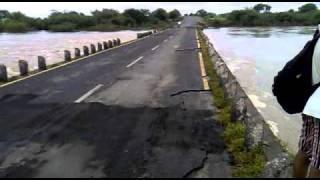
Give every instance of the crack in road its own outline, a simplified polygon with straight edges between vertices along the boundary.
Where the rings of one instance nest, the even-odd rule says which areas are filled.
[[[183,177],[188,178],[205,175],[209,177],[221,175],[224,177],[228,175],[223,169],[225,145],[221,135],[224,129],[216,121],[215,110],[212,104],[213,99],[210,91],[198,85],[206,78],[204,73],[199,74],[199,68],[196,54],[199,49],[194,42],[194,31],[186,28],[176,33],[166,33],[158,38],[150,37],[156,42],[144,40],[144,43],[130,45],[131,49],[127,48],[110,53],[107,58],[102,54],[91,59],[104,61],[96,64],[88,64],[84,62],[84,67],[97,68],[86,71],[89,75],[74,80],[80,81],[66,84],[59,84],[53,88],[43,84],[48,92],[43,91],[39,97],[32,95],[17,95],[0,100],[0,107],[1,127],[0,136],[3,141],[0,145],[0,177],[103,177],[110,178],[159,177],[163,178],[174,177]],[[77,103],[67,101],[70,96],[77,98],[90,89]],[[67,95],[55,93],[65,89],[73,89],[78,91],[64,91]],[[161,40],[168,41],[167,46],[157,45]],[[98,83],[103,83],[103,88],[96,93]],[[59,99],[51,102],[49,98],[56,94]],[[126,69],[134,65],[138,67],[139,61],[145,65],[136,68]],[[106,61],[112,61],[120,62],[106,65]],[[151,52],[149,48],[154,46],[157,51]],[[192,95],[178,96],[193,91]],[[167,38],[168,34],[172,35],[170,40],[161,38]],[[11,144],[10,140],[19,140]],[[209,92],[204,94],[196,94],[202,92]],[[174,53],[174,49],[181,52]],[[152,104],[147,103],[151,99]]]
[[[199,50],[202,48],[184,48],[180,49],[176,49],[176,51],[188,51]]]
[[[192,169],[183,176],[183,178],[189,178],[191,175],[200,170],[204,167],[205,164],[208,159],[208,154],[209,154],[207,150],[205,156],[206,157],[204,157],[200,166],[198,167],[196,167]]]
[[[192,90],[187,90],[179,91],[170,95],[171,97],[179,95],[184,93],[195,92],[212,92],[210,90],[200,89],[193,89],[195,90],[190,89]]]

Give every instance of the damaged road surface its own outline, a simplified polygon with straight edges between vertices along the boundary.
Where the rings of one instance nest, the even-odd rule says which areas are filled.
[[[21,109],[31,108],[29,112],[36,115],[24,118],[18,118],[14,121],[1,122],[6,124],[6,129],[2,125],[1,138],[1,162],[0,177],[184,177],[190,174],[193,170],[202,167],[209,154],[222,154],[224,147],[220,139],[218,128],[210,118],[213,112],[206,110],[184,110],[180,107],[158,108],[141,107],[137,108],[127,108],[119,106],[107,106],[100,103],[62,104],[33,105],[27,103],[19,105]],[[217,166],[210,171],[221,171],[221,166]],[[5,106],[11,109],[10,103]]]
[[[34,91],[33,82],[35,78],[27,80],[0,90],[0,177],[112,177],[131,178],[135,177],[146,178],[160,177],[164,178],[175,177],[231,177],[228,154],[221,137],[222,129],[216,122],[212,96],[210,92],[203,89],[203,85],[198,57],[197,45],[195,32],[196,18],[187,17],[180,28],[171,33],[157,37],[150,37],[145,40],[155,43],[149,46],[142,52],[134,51],[135,55],[128,51],[113,57],[124,56],[132,58],[126,62],[123,58],[106,60],[102,53],[96,60],[80,62],[87,68],[99,65],[100,76],[92,76],[90,80],[80,74],[69,83],[77,90],[64,89],[64,81],[44,80],[42,86],[51,87],[41,91]],[[71,67],[59,70],[67,77]],[[196,49],[187,51],[176,51],[175,48],[182,49],[186,47]],[[75,87],[83,87],[86,80],[86,94]],[[132,48],[138,49],[138,45],[132,44]],[[86,95],[75,97],[80,92]],[[93,88],[98,84],[100,88]],[[47,92],[46,96],[41,92]],[[42,81],[47,77],[43,76]],[[80,98],[81,102],[76,100]],[[19,91],[22,86],[23,90]]]

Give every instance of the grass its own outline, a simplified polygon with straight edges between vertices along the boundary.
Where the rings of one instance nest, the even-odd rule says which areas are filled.
[[[252,178],[260,176],[266,163],[266,159],[261,147],[255,147],[250,150],[247,149],[245,143],[245,125],[241,122],[232,123],[231,118],[231,107],[226,97],[218,75],[214,68],[213,63],[209,54],[209,50],[205,42],[204,35],[198,29],[198,33],[206,72],[209,77],[209,86],[213,95],[214,102],[213,103],[218,109],[218,122],[223,125],[225,129],[223,135],[222,135],[229,151],[233,157],[234,163],[232,170],[233,176],[235,177]]]

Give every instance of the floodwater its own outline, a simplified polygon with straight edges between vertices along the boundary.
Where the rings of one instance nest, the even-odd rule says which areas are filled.
[[[82,50],[84,45],[90,46],[90,44],[95,44],[97,47],[97,43],[100,42],[115,38],[120,38],[122,42],[128,41],[136,39],[138,33],[146,31],[139,31],[123,30],[125,31],[107,32],[89,32],[85,31],[77,32],[71,32],[61,33],[44,31],[40,31],[24,33],[0,33],[0,64],[6,64],[9,76],[17,75],[19,74],[18,67],[18,60],[25,60],[29,62],[30,69],[37,69],[37,56],[44,56],[47,60],[47,64],[51,64],[63,61],[64,50],[70,50],[74,57],[74,48],[80,48],[82,54],[83,52]]]
[[[271,128],[273,132],[288,148],[292,152],[296,152],[302,124],[302,122],[299,114],[293,115],[289,115],[282,110],[272,93],[271,89],[274,77],[283,67],[291,59],[301,50],[307,41],[311,39],[316,27],[268,27],[262,28],[258,27],[246,28],[233,27],[229,28],[219,28],[205,29],[204,32],[207,35],[217,51],[221,56],[255,105]]]

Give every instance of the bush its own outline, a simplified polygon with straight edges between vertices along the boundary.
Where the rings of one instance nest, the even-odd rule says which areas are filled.
[[[318,12],[314,13],[313,20],[313,24],[320,24],[320,11],[316,11]]]
[[[210,26],[215,26],[213,27],[220,26],[285,26],[308,25],[315,25],[320,23],[320,12],[314,4],[309,3],[300,7],[298,12],[296,12],[292,9],[288,11],[282,12],[278,12],[272,13],[270,12],[271,6],[263,4],[258,4],[252,8],[248,8],[241,10],[235,10],[229,13],[219,15],[218,17],[212,18],[205,17],[205,22]]]
[[[224,26],[228,25],[228,21],[227,19],[223,17],[218,16],[214,18],[208,18],[206,21],[209,26],[215,26],[213,27],[220,26]]]
[[[245,150],[245,138],[244,140],[245,134],[245,127],[243,124],[239,123],[229,123],[228,126],[223,134],[223,136],[226,142],[226,144],[228,144],[229,151],[234,152],[240,152]]]
[[[77,26],[75,24],[66,22],[67,23],[58,24],[50,25],[49,28],[50,31],[59,32],[70,32],[75,31],[77,30]]]
[[[2,32],[4,27],[2,26],[4,26],[2,22],[0,22],[0,32]]]
[[[3,31],[8,32],[18,33],[21,32],[27,32],[29,29],[26,23],[17,21],[9,20],[8,20],[4,22],[3,27]]]
[[[113,24],[107,23],[109,24],[100,24],[86,28],[85,30],[92,31],[112,31],[120,29],[120,26],[117,26]]]

